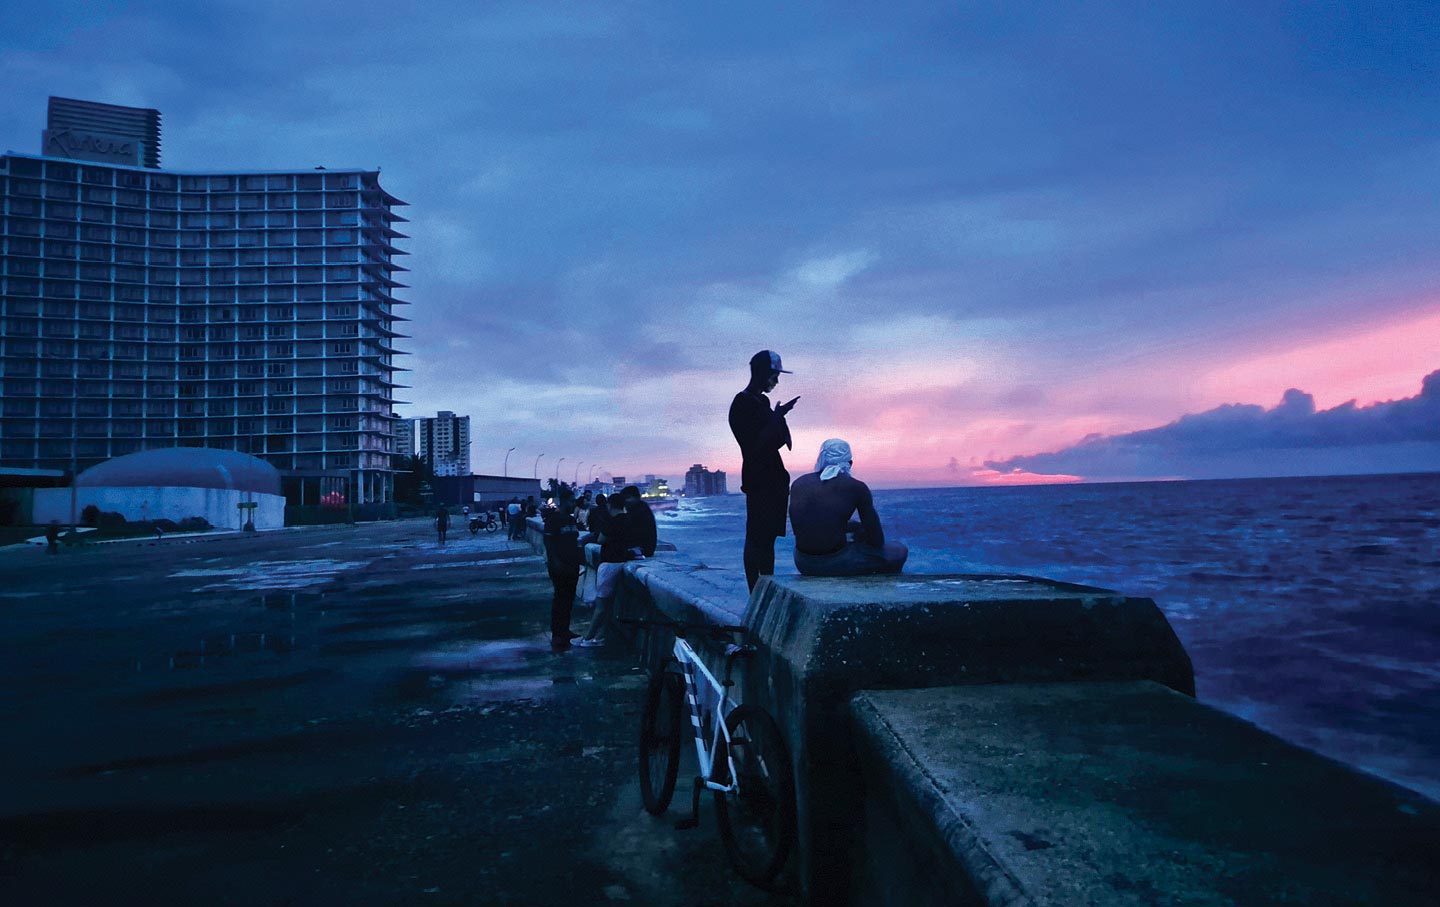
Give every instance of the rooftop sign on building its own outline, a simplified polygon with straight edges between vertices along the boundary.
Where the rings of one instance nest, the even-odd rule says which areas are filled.
[[[160,141],[160,112],[154,109],[129,107],[51,96],[49,100],[46,129],[42,131],[42,155],[98,162],[113,165],[159,167]]]
[[[140,166],[140,142],[119,136],[82,132],[67,127],[57,130],[42,130],[42,154],[47,156],[131,166]]]

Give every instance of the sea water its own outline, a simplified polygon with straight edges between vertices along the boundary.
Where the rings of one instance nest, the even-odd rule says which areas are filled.
[[[877,491],[874,499],[887,535],[911,547],[906,573],[1020,573],[1113,589],[1126,595],[1154,598],[1193,658],[1198,698],[1307,747],[1440,799],[1440,474]],[[745,499],[735,496],[686,500],[679,511],[657,514],[661,537],[679,546],[681,558],[740,570]],[[777,573],[794,573],[790,539],[777,544]]]

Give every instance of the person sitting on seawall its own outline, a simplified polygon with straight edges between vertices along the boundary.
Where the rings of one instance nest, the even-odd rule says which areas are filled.
[[[591,623],[583,638],[574,641],[573,645],[584,648],[603,645],[605,631],[614,616],[614,597],[625,562],[641,556],[632,521],[626,511],[623,496],[617,493],[607,499],[608,519],[600,535],[600,563],[597,571],[596,595]]]
[[[869,487],[849,474],[854,460],[848,443],[840,439],[829,439],[823,443],[814,472],[802,475],[791,485],[789,517],[795,540],[794,561],[800,574],[810,576],[848,576],[900,573],[908,556],[908,546],[899,542],[886,542]],[[849,517],[858,512],[859,523],[851,522]],[[847,539],[847,532],[854,535],[854,541]]]
[[[633,532],[633,541],[645,558],[653,557],[658,543],[658,531],[653,512],[643,498],[637,486],[631,485],[624,488],[621,493],[621,498]]]

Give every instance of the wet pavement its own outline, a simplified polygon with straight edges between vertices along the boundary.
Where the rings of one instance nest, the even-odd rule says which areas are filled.
[[[541,558],[497,535],[461,533],[440,549],[426,519],[234,536],[106,544],[51,556],[23,545],[0,550],[0,878],[5,904],[651,904],[738,905],[789,903],[751,888],[728,872],[708,801],[698,830],[683,832],[641,810],[634,754],[644,677],[630,654],[617,648],[551,653],[548,646],[549,585]]]

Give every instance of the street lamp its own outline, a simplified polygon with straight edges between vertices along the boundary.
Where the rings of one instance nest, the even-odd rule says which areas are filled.
[[[559,484],[559,473],[560,467],[563,463],[566,458],[561,456],[558,461],[556,466],[554,480],[557,485]]]
[[[506,451],[503,470],[503,476],[508,478],[508,458],[511,452],[517,448],[511,447]]]
[[[583,461],[579,461],[576,465],[572,479],[572,483],[578,487],[578,473],[580,468],[583,464]]]
[[[536,456],[535,464],[532,469],[532,478],[538,479],[538,464],[540,460],[546,454],[542,453]]]
[[[592,464],[590,468],[590,472],[589,477],[587,480],[587,485],[594,480],[594,474],[598,464]]]

